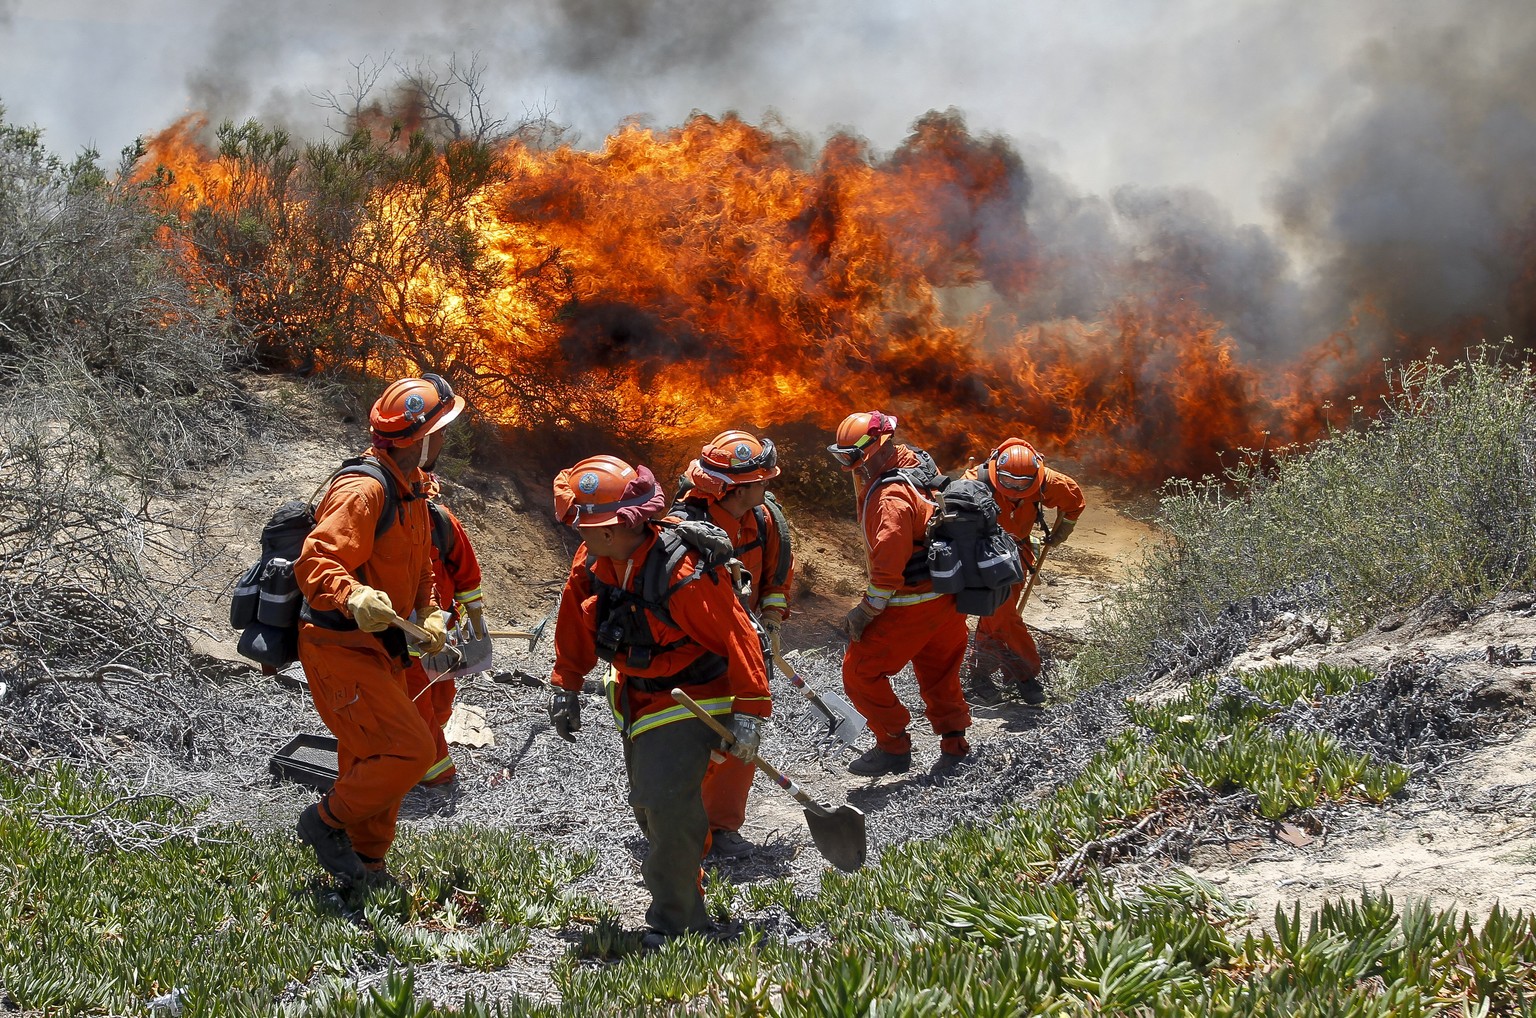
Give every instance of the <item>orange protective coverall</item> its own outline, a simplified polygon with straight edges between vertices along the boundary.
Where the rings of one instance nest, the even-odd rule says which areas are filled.
[[[959,680],[968,634],[965,617],[956,611],[953,594],[935,594],[927,577],[909,585],[903,578],[904,568],[917,550],[934,507],[927,497],[903,481],[893,481],[871,489],[860,480],[855,487],[858,518],[865,546],[869,579],[864,598],[885,609],[869,623],[860,640],[850,643],[843,659],[843,684],[850,701],[865,716],[878,745],[890,753],[910,752],[910,712],[894,693],[890,678],[911,662],[932,730],[938,735],[968,730],[972,717]],[[908,447],[899,447],[890,469],[916,467],[920,461]]]
[[[644,612],[657,645],[686,640],[681,646],[655,653],[648,667],[632,667],[624,650],[616,655],[606,683],[609,703],[624,740],[631,804],[651,845],[641,873],[653,899],[646,917],[652,926],[667,933],[707,928],[699,861],[709,851],[710,831],[701,791],[710,747],[719,743],[686,708],[671,699],[669,678],[710,652],[726,658],[726,671],[712,680],[687,686],[687,693],[713,716],[739,713],[768,717],[771,704],[766,668],[756,629],[722,569],[715,577],[701,576],[675,590],[666,606],[677,626],[667,625],[651,611]],[[558,609],[552,683],[567,690],[580,691],[586,675],[599,663],[596,645],[598,595],[594,592],[593,573],[610,586],[636,590],[647,558],[658,547],[655,528],[621,568],[608,558],[597,557],[589,570],[585,543],[577,549]],[[673,574],[672,584],[693,571],[698,556],[689,551]],[[656,689],[640,688],[643,678],[655,681]]]
[[[621,733],[632,739],[662,724],[693,717],[691,713],[672,699],[670,689],[651,692],[628,687],[627,678],[659,679],[676,674],[709,651],[727,658],[727,671],[717,679],[687,688],[689,695],[716,716],[740,712],[766,718],[772,709],[766,669],[755,628],[729,583],[703,577],[683,585],[672,596],[667,607],[678,626],[670,626],[648,611],[647,615],[654,638],[660,645],[688,638],[680,648],[656,653],[648,668],[631,668],[623,651],[614,659],[616,678],[607,691]],[[628,561],[623,576],[610,559],[598,557],[589,571],[585,543],[577,549],[558,609],[552,682],[565,689],[581,691],[585,677],[598,663],[595,639],[597,623],[593,573],[608,585],[635,590],[647,556],[657,544],[654,530]],[[692,571],[698,558],[690,551],[680,563],[672,582]]]
[[[1009,597],[991,616],[979,619],[976,631],[976,667],[989,672],[1000,667],[1009,681],[1019,682],[1038,676],[1042,668],[1041,656],[1031,634],[1020,616],[1019,603],[1028,579],[1014,586]],[[993,491],[999,507],[999,525],[1018,542],[1026,572],[1033,568],[1034,558],[1030,537],[1039,517],[1039,506],[1059,510],[1064,518],[1076,521],[1085,509],[1085,500],[1077,481],[1065,474],[1044,466],[1041,488],[1034,497],[1022,500],[1010,498],[1006,489]],[[972,467],[964,477],[987,481],[984,469]]]
[[[432,733],[406,694],[405,662],[386,651],[378,634],[333,630],[305,621],[299,631],[299,654],[318,714],[338,740],[338,780],[321,802],[322,817],[349,831],[355,851],[368,862],[380,864],[393,840],[400,801],[434,762]],[[426,501],[418,495],[423,478],[418,470],[404,477],[389,456],[378,456],[379,463],[394,476],[401,499],[397,520],[375,541],[375,526],[386,500],[378,482],[363,475],[342,475],[332,483],[316,510],[317,524],[306,540],[294,570],[301,591],[313,610],[346,612],[346,601],[360,582],[387,594],[399,615],[436,610],[430,551],[430,526]]]
[[[435,532],[431,554],[438,605],[453,612],[453,624],[459,623],[464,617],[464,606],[483,599],[481,568],[473,547],[460,521],[444,504],[437,500],[438,484],[435,475],[427,475],[426,495],[446,517],[451,531],[450,552],[445,556],[437,545]],[[421,780],[426,784],[440,784],[452,778],[456,770],[443,730],[452,715],[457,686],[451,678],[431,684],[418,655],[413,652],[410,666],[407,670],[407,692],[433,732],[436,759]]]
[[[739,519],[732,516],[714,500],[708,503],[709,521],[724,530],[737,550],[737,557],[752,577],[750,608],[756,614],[764,605],[783,609],[787,618],[789,610],[788,597],[794,575],[793,560],[782,583],[773,575],[780,557],[780,538],[771,516],[767,518],[767,533],[763,535],[763,543],[758,544],[759,532],[756,510],[750,510]],[[744,822],[746,807],[756,767],[726,753],[722,761],[712,761],[704,782],[703,795],[712,831],[738,831]]]

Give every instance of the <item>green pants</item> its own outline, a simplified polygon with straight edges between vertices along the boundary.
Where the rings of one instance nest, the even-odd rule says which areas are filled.
[[[700,792],[712,749],[718,746],[720,739],[700,720],[690,718],[661,725],[623,743],[630,787],[629,802],[651,846],[642,867],[642,878],[653,899],[645,917],[652,928],[668,935],[710,929],[700,885],[700,864],[710,827]]]

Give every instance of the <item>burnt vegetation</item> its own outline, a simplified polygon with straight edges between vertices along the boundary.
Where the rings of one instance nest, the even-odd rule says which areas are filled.
[[[785,845],[766,871],[710,871],[710,910],[748,921],[736,942],[684,939],[647,953],[606,893],[632,874],[623,835],[597,832],[570,774],[613,770],[617,749],[595,733],[561,756],[534,740],[543,705],[526,699],[505,709],[528,742],[497,752],[503,779],[449,816],[417,816],[393,863],[401,885],[346,901],[313,883],[285,826],[297,796],[218,762],[260,760],[252,729],[278,730],[295,715],[190,651],[186,591],[226,580],[205,575],[208,519],[187,486],[283,426],[248,389],[253,370],[350,385],[431,364],[476,402],[516,408],[517,434],[560,432],[537,453],[561,458],[589,440],[636,452],[662,447],[688,408],[650,400],[620,363],[571,374],[549,329],[605,319],[577,300],[576,265],[555,245],[533,259],[510,257],[482,227],[477,195],[523,171],[498,143],[515,134],[536,147],[559,136],[543,116],[509,126],[477,105],[474,66],[408,75],[403,101],[372,102],[376,74],[330,102],[345,118],[337,137],[304,145],[256,123],[219,128],[215,202],[136,150],[109,176],[89,153],[70,163],[50,155],[36,132],[0,123],[0,809],[0,1008],[61,1014],[546,1015],[626,1014],[855,1015],[1529,1013],[1536,982],[1536,917],[1497,910],[1476,919],[1369,892],[1254,929],[1219,889],[1164,865],[1210,843],[1273,836],[1283,822],[1318,829],[1398,796],[1498,730],[1497,706],[1458,678],[1471,660],[1403,659],[1383,668],[1229,666],[1286,612],[1348,636],[1410,613],[1462,621],[1499,600],[1529,609],[1536,521],[1536,392],[1529,366],[1486,348],[1454,361],[1400,365],[1380,407],[1341,409],[1325,441],[1240,459],[1225,475],[1171,482],[1162,503],[1163,541],[1108,604],[1080,655],[1052,665],[1070,695],[1008,747],[984,746],[963,776],[865,794],[880,858],[857,875],[792,869],[804,846]],[[789,705],[779,739],[808,761],[827,756]],[[982,146],[1010,195],[1030,186],[1009,154]],[[922,123],[923,152],[965,142],[937,115]],[[818,439],[807,426],[787,431],[791,462],[810,463]],[[808,674],[833,683],[836,665],[816,659]]]

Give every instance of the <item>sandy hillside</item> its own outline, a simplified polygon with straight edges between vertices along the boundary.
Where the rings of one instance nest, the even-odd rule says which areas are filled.
[[[1344,642],[1322,621],[1283,613],[1267,620],[1236,667],[1286,659],[1352,661],[1407,678],[1382,691],[1375,715],[1353,706],[1365,744],[1374,725],[1426,717],[1445,728],[1406,739],[1431,742],[1404,797],[1383,809],[1346,805],[1301,818],[1289,845],[1271,825],[1250,820],[1159,842],[1182,864],[1252,905],[1260,922],[1278,903],[1352,893],[1363,884],[1484,910],[1494,902],[1535,905],[1536,876],[1527,844],[1536,800],[1536,770],[1517,722],[1530,712],[1530,664],[1488,665],[1488,646],[1523,646],[1512,662],[1536,656],[1536,625],[1527,606],[1507,605],[1469,621],[1432,612]],[[455,747],[461,780],[451,789],[413,792],[401,813],[407,829],[464,824],[504,826],[597,855],[597,868],[575,887],[614,904],[629,924],[641,925],[645,897],[637,873],[644,846],[627,808],[619,744],[594,675],[583,698],[584,729],[574,746],[553,736],[546,717],[550,640],[530,650],[518,641],[498,644],[494,672],[462,684],[458,703],[483,719],[491,744]],[[215,817],[285,828],[314,792],[269,778],[270,755],[296,733],[324,731],[306,696],[239,662],[226,618],[228,586],[255,551],[260,524],[280,500],[309,492],[337,460],[362,446],[363,424],[309,414],[286,436],[254,448],[201,493],[216,554],[189,595],[203,630],[195,639],[218,683],[201,695],[221,729],[199,737],[200,756],[178,760],[146,750],[139,766],[168,783],[210,798]],[[885,848],[992,816],[1009,805],[1025,804],[1071,779],[1107,737],[1126,726],[1126,697],[1169,695],[1180,687],[1166,679],[1130,679],[1039,710],[1011,701],[973,711],[973,757],[958,773],[930,772],[939,755],[908,671],[896,678],[897,693],[914,709],[914,767],[910,773],[866,781],[848,775],[845,763],[869,745],[867,733],[854,748],[830,740],[820,717],[781,680],[763,754],[824,802],[850,802],[866,812],[871,860]],[[548,517],[547,477],[459,467],[446,495],[470,528],[484,565],[491,617],[497,624],[533,625],[555,605],[575,541]],[[1043,635],[1048,684],[1101,601],[1155,534],[1138,516],[1148,504],[1089,483],[1089,508],[1069,543],[1049,558],[1027,616]],[[863,588],[861,556],[851,518],[796,516],[790,504],[800,570],[795,615],[786,628],[786,649],[813,687],[838,688],[843,641],[834,626]],[[762,781],[754,792],[744,833],[761,848],[753,857],[720,867],[735,884],[785,878],[807,891],[816,888],[827,865],[813,846],[797,803]],[[570,930],[545,935],[503,978],[536,995],[548,993],[548,962],[567,950]],[[446,967],[427,976],[425,989],[446,1000],[486,979]],[[1138,876],[1171,865],[1164,856],[1135,866]],[[747,918],[786,936],[771,915]]]

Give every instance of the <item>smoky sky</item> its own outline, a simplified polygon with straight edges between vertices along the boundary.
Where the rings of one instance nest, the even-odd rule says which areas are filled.
[[[956,108],[976,135],[1005,139],[1023,158],[1031,185],[1024,214],[1039,267],[1037,283],[1014,310],[1038,317],[1096,315],[1132,275],[1196,295],[1248,351],[1286,353],[1316,340],[1371,302],[1386,334],[1477,317],[1491,332],[1521,329],[1515,296],[1536,190],[1536,19],[1528,0],[1337,0],[1333,2],[1194,0],[846,0],[464,0],[448,6],[391,0],[135,0],[0,0],[0,100],[12,121],[38,124],[59,151],[92,143],[107,153],[192,111],[218,119],[256,116],[310,137],[327,129],[327,112],[315,93],[344,93],[372,68],[474,58],[483,69],[487,102],[513,116],[548,112],[578,145],[594,147],[627,119],[670,127],[694,112],[774,118],[813,139],[848,130],[888,153],[926,111]]]

